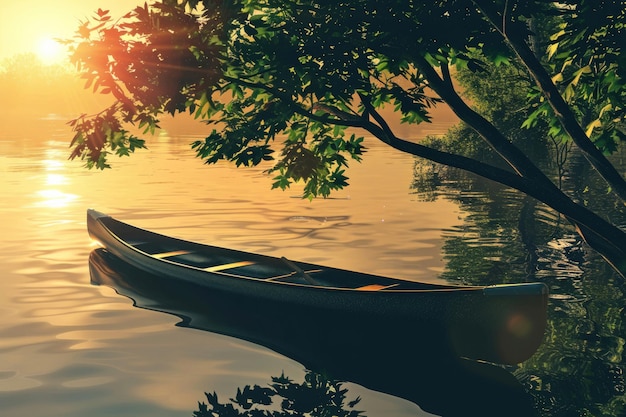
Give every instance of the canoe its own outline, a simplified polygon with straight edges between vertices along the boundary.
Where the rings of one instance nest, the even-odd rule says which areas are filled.
[[[134,267],[107,252],[104,248],[96,248],[89,254],[89,270],[92,285],[112,287],[117,293],[130,299],[134,307],[170,314],[180,318],[176,326],[206,331],[239,339],[233,343],[244,349],[257,350],[256,346],[242,345],[239,340],[247,341],[270,349],[301,364],[307,369],[335,380],[354,383],[370,389],[406,399],[418,405],[423,411],[442,416],[496,416],[523,417],[534,416],[532,398],[518,380],[502,366],[453,356],[441,349],[434,351],[432,343],[404,343],[397,340],[406,337],[407,333],[391,334],[385,338],[376,337],[379,333],[366,329],[371,323],[358,322],[350,324],[349,331],[338,323],[339,319],[332,314],[316,311],[314,315],[300,308],[286,311],[279,305],[269,306],[253,298],[241,303],[241,297],[217,294],[213,291],[204,291],[200,285],[151,274]],[[207,337],[207,350],[210,350],[215,337]],[[419,333],[412,333],[409,338],[418,339]]]
[[[109,253],[139,270],[171,281],[192,283],[211,296],[221,295],[233,300],[233,311],[253,302],[261,316],[267,308],[297,315],[302,322],[319,323],[315,331],[324,332],[332,330],[337,337],[345,331],[357,335],[360,343],[387,340],[400,348],[439,351],[448,350],[457,356],[507,364],[519,363],[529,358],[541,344],[546,324],[548,292],[544,283],[527,283],[487,286],[458,286],[416,282],[351,271],[191,242],[141,229],[91,209],[87,213],[88,234]]]

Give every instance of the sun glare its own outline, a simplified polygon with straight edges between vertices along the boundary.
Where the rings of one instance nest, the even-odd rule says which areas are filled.
[[[39,40],[36,52],[39,58],[44,64],[49,65],[59,63],[65,58],[64,50],[61,44],[49,37],[44,37]]]

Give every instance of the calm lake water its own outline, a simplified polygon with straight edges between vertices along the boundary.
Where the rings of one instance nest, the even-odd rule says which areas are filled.
[[[527,363],[507,368],[471,364],[459,367],[436,363],[427,373],[387,357],[374,357],[362,366],[384,374],[344,381],[347,402],[361,397],[356,408],[368,416],[512,415],[529,403],[542,416],[624,415],[624,284],[587,249],[554,213],[510,191],[422,163],[369,139],[365,162],[350,167],[350,187],[325,200],[300,200],[298,189],[270,192],[271,180],[262,173],[263,168],[239,169],[226,165],[206,166],[194,158],[188,144],[197,137],[199,129],[171,124],[149,142],[150,149],[127,159],[113,159],[114,169],[103,172],[85,170],[78,161],[67,161],[69,136],[64,117],[51,116],[7,125],[0,135],[0,219],[3,235],[0,241],[0,416],[141,416],[162,417],[192,416],[208,393],[216,392],[221,402],[227,402],[246,386],[266,386],[283,374],[299,384],[312,375],[302,364],[260,345],[186,326],[177,316],[143,308],[108,287],[90,284],[89,256],[94,248],[86,233],[85,210],[92,207],[139,226],[184,239],[370,273],[431,282],[495,283],[540,280],[551,286],[550,320],[544,345]],[[598,198],[590,204],[605,205],[609,215],[626,223],[623,209]],[[488,402],[502,412],[482,411]]]

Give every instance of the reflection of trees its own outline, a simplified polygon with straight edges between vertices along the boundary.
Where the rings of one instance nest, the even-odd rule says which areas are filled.
[[[560,227],[559,220],[554,214],[548,211],[535,200],[491,182],[484,181],[460,171],[436,166],[416,160],[415,164],[413,190],[422,198],[426,200],[445,198],[459,204],[464,218],[464,225],[444,232],[445,238],[443,250],[447,266],[442,276],[448,280],[476,284],[494,284],[508,282],[520,282],[534,279],[538,270],[546,268],[541,265],[555,258],[544,252],[552,250],[548,242],[575,235],[573,231]],[[577,271],[577,265],[568,261],[561,266]]]
[[[199,402],[197,411],[192,412],[194,417],[266,417],[299,416],[309,415],[314,416],[357,417],[363,414],[353,408],[361,401],[359,397],[346,403],[346,397],[347,389],[343,388],[341,383],[327,378],[322,375],[308,370],[304,382],[299,384],[294,382],[283,374],[279,377],[272,377],[272,383],[266,387],[246,385],[243,389],[238,388],[236,396],[230,399],[230,403],[220,403],[216,393],[205,393],[208,404],[203,402]]]
[[[433,201],[438,198],[445,198],[458,204],[464,216],[464,225],[446,232],[444,251],[448,266],[442,277],[451,280],[459,280],[472,283],[491,283],[516,282],[535,279],[537,274],[545,275],[547,271],[554,271],[571,276],[580,276],[582,266],[590,255],[582,241],[566,220],[542,204],[515,191],[458,170],[433,164],[417,158],[415,162],[412,189],[421,201]],[[579,153],[571,152],[563,167],[563,187],[566,192],[593,210],[600,212],[617,224],[626,225],[626,207],[599,186],[601,179]],[[616,165],[626,166],[625,154],[615,155]],[[545,164],[552,163],[550,158],[546,158]]]
[[[614,280],[615,276],[600,260],[590,259],[583,268],[584,273],[580,279],[554,279],[555,297],[552,301],[550,319],[545,343],[535,356],[521,366],[516,372],[518,379],[531,389],[538,401],[544,409],[544,415],[555,416],[586,415],[601,416],[617,416],[626,413],[625,385],[623,372],[626,362],[623,353],[626,330],[624,321],[625,287],[623,282]]]
[[[626,401],[624,377],[626,336],[626,284],[600,259],[589,251],[566,222],[537,202],[499,186],[487,183],[457,171],[431,165],[416,160],[414,192],[428,200],[443,198],[456,202],[464,215],[464,226],[445,232],[443,249],[447,264],[443,275],[447,280],[483,284],[542,280],[549,285],[552,294],[545,342],[534,356],[513,371],[516,376],[533,395],[542,416],[609,416],[626,415]],[[569,194],[610,218],[617,224],[626,225],[626,208],[616,203],[609,194],[595,193],[593,183],[599,180],[584,159],[572,152],[564,166],[563,187]]]

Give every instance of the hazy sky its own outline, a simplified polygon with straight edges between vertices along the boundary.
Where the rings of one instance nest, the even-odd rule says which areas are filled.
[[[80,21],[93,15],[98,8],[111,10],[114,16],[122,15],[138,4],[143,4],[144,0],[36,0],[25,2],[21,2],[13,0],[0,0],[0,60],[7,57],[23,52],[40,53],[43,45],[52,38],[59,37],[64,38],[72,36]]]

